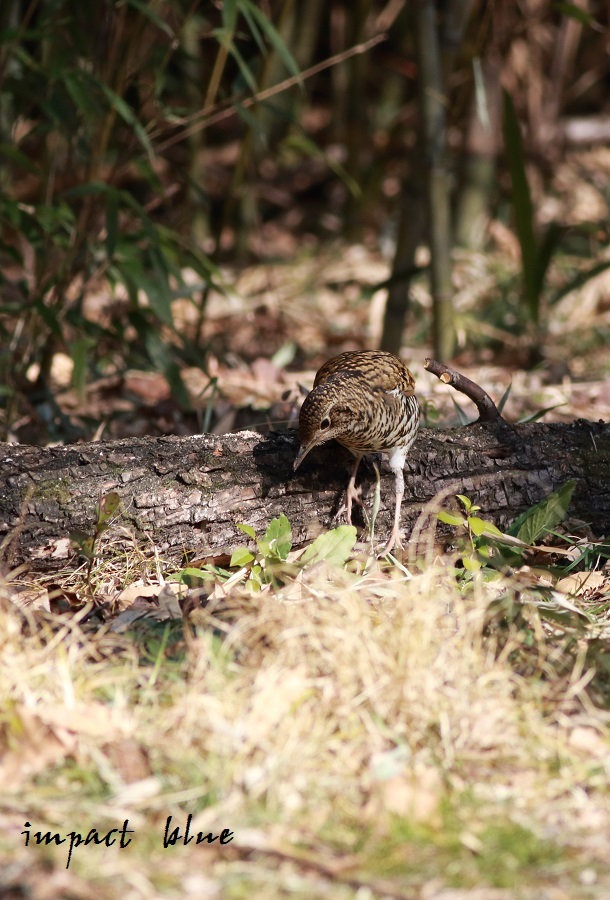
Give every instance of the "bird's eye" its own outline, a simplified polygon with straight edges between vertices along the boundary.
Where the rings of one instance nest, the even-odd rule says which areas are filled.
[[[325,430],[329,428],[331,424],[330,419],[329,417],[324,417],[320,423],[320,430]]]

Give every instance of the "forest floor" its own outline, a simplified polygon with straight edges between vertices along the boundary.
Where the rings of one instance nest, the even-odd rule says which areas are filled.
[[[296,427],[304,389],[310,389],[316,369],[331,356],[344,350],[373,348],[379,345],[386,291],[375,287],[389,276],[389,260],[363,244],[347,246],[332,242],[322,249],[306,247],[297,257],[222,271],[226,293],[210,292],[204,308],[188,299],[174,301],[173,309],[176,331],[163,336],[202,360],[200,365],[183,365],[180,372],[192,408],[188,412],[175,405],[167,378],[161,373],[130,368],[119,375],[113,371],[89,383],[81,394],[72,387],[73,362],[66,353],[56,353],[51,372],[58,405],[87,439],[201,431],[203,426],[218,434],[250,427],[262,429]],[[503,414],[511,422],[535,417],[547,422],[569,422],[577,418],[610,419],[610,268],[541,312],[542,321],[539,360],[531,366],[532,330],[524,320],[518,259],[504,248],[493,253],[462,253],[455,264],[458,345],[454,367],[483,387],[499,403],[508,391]],[[425,358],[432,355],[430,327],[431,301],[424,278],[414,284],[401,356],[414,373],[427,424],[447,428],[477,418],[475,406],[424,370]],[[118,300],[102,282],[89,298],[83,314],[102,325],[113,314]],[[23,443],[42,443],[46,434],[40,423],[26,415],[13,428],[11,438]],[[550,284],[565,282],[565,270],[577,271],[580,261],[563,258],[550,274]],[[428,262],[424,253],[419,264]]]
[[[88,585],[83,566],[79,594],[109,603],[128,585],[134,598],[151,590],[159,603],[151,613],[92,625],[89,605],[48,609],[49,583],[16,572],[0,584],[0,696],[4,698],[0,726],[0,896],[43,898],[421,898],[425,900],[480,900],[598,898],[610,896],[610,603],[606,542],[563,533],[546,539],[562,546],[579,541],[571,555],[492,568],[462,545],[440,557],[431,543],[408,564],[357,551],[340,566],[323,560],[301,571],[299,579],[266,577],[265,551],[258,581],[245,571],[219,578],[210,602],[186,622],[168,594],[163,560],[136,554],[110,563],[101,550]],[[97,436],[194,431],[207,416],[216,431],[296,425],[300,385],[310,386],[316,366],[342,350],[376,346],[381,330],[383,291],[374,288],[388,276],[388,262],[375,250],[337,245],[286,252],[287,259],[222,273],[233,290],[209,297],[202,325],[189,301],[175,303],[177,332],[209,348],[205,371],[193,366],[181,372],[197,413],[179,414],[170,402],[168,383],[161,374],[131,370],[121,379],[108,375],[79,396],[70,386],[70,359],[58,355],[53,368],[59,404],[77,423],[103,422]],[[522,369],[527,344],[514,326],[519,313],[518,261],[504,248],[496,254],[464,254],[456,268],[459,351],[454,365],[498,400],[511,388],[503,413],[511,422],[544,412],[543,421],[610,418],[610,274],[604,273],[545,312],[544,360],[535,369]],[[430,300],[424,287],[415,287],[404,359],[413,370],[429,424],[451,428],[476,411],[426,372]],[[15,432],[35,443],[36,423],[22,421]],[[104,291],[90,299],[92,314],[106,315]]]

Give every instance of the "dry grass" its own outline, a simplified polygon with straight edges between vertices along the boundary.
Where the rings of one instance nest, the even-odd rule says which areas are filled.
[[[464,597],[447,567],[432,564],[412,579],[381,568],[363,576],[325,568],[309,580],[298,601],[290,584],[275,592],[248,594],[241,589],[197,612],[194,628],[184,635],[181,623],[145,623],[128,635],[88,634],[73,620],[25,617],[7,602],[0,614],[2,723],[1,740],[0,866],[5,884],[28,886],[31,897],[369,897],[476,898],[608,896],[610,892],[610,750],[606,714],[592,705],[584,690],[590,678],[579,652],[559,658],[540,629],[501,629],[489,624],[489,592],[483,582]],[[121,828],[126,817],[135,833],[129,847],[82,846],[75,848],[67,871],[67,846],[25,846],[21,830],[83,833]],[[182,829],[192,812],[192,832],[234,832],[230,843],[162,847],[167,816]]]

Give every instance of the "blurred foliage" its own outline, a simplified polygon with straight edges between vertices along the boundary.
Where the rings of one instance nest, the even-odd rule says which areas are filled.
[[[381,0],[313,2],[230,0],[217,4],[173,0],[101,0],[90,8],[74,0],[3,0],[0,17],[0,437],[8,435],[19,417],[36,416],[51,439],[76,438],[95,425],[70,421],[55,399],[51,367],[59,350],[71,357],[73,387],[83,397],[91,381],[132,368],[160,371],[169,384],[175,406],[186,413],[191,405],[181,374],[184,366],[205,366],[207,349],[201,331],[210,291],[227,291],[220,263],[282,257],[273,236],[292,231],[317,241],[337,236],[372,241],[392,255],[406,223],[417,219],[410,250],[427,238],[411,200],[421,187],[419,68],[412,0],[387,4]],[[510,274],[488,298],[483,315],[503,329],[508,306],[515,333],[527,334],[536,351],[543,342],[547,312],[556,300],[605,268],[599,223],[541,225],[537,204],[557,165],[561,116],[608,113],[606,43],[609,24],[606,4],[593,0],[585,13],[573,4],[488,4],[456,1],[430,6],[441,43],[447,108],[447,139],[442,156],[456,208],[466,187],[461,159],[477,155],[468,135],[473,120],[488,129],[492,182],[481,187],[480,207],[516,230],[522,261],[522,290]],[[559,285],[547,277],[559,255],[576,244],[588,267],[576,266]],[[399,264],[399,253],[387,284],[406,303],[410,278],[430,271]],[[489,62],[504,86],[504,149],[501,144],[502,98],[484,76]],[[189,328],[175,322],[175,301],[183,297],[193,305]],[[431,331],[427,321],[412,323],[423,340]],[[400,343],[402,325],[389,328]]]
[[[23,395],[43,412],[51,436],[68,430],[48,388],[53,357],[60,348],[73,359],[73,385],[82,391],[89,378],[122,370],[127,366],[154,367],[166,376],[175,400],[184,410],[190,402],[180,375],[181,364],[200,362],[203,354],[196,335],[190,339],[175,328],[171,302],[180,297],[189,298],[203,310],[208,289],[224,290],[217,266],[198,246],[170,209],[177,189],[169,176],[170,161],[156,151],[153,141],[184,120],[183,85],[190,61],[181,38],[194,16],[201,31],[204,24],[196,4],[103,0],[90,10],[74,0],[34,3],[26,8],[17,0],[2,5],[0,40],[0,91],[4,112],[0,137],[0,288],[0,373],[9,424]],[[219,27],[206,26],[224,67],[228,54],[252,90],[257,85],[234,40],[246,28],[262,56],[271,45],[295,73],[296,65],[272,24],[251,0],[223,4]],[[117,300],[108,316],[87,308],[91,295],[106,282]],[[217,90],[217,68],[209,74],[208,92]]]

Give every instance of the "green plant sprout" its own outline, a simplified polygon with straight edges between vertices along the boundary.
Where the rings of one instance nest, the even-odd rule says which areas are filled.
[[[245,577],[245,588],[256,591],[267,585],[277,586],[297,576],[303,568],[324,561],[333,566],[342,567],[346,564],[357,538],[357,532],[354,526],[342,525],[321,534],[304,550],[292,552],[292,534],[289,519],[282,514],[270,521],[263,538],[257,537],[256,530],[250,525],[241,522],[235,526],[255,543],[255,549],[245,545],[233,549],[228,568],[208,565],[200,568],[186,567],[168,577],[167,581],[179,581],[191,584],[195,581],[239,582]]]
[[[481,508],[464,495],[456,495],[464,511],[440,510],[436,517],[443,523],[459,528],[458,546],[464,568],[469,573],[477,572],[489,567],[492,571],[513,566],[521,562],[525,550],[536,550],[541,553],[546,549],[554,553],[562,553],[559,548],[543,548],[534,546],[537,542],[554,533],[553,529],[562,522],[566,515],[575,486],[575,481],[570,481],[520,515],[504,533],[495,524],[476,515]]]
[[[97,557],[97,550],[96,546],[103,533],[109,528],[110,521],[117,511],[120,505],[120,495],[114,491],[100,496],[96,505],[96,516],[92,534],[81,531],[75,531],[71,533],[70,538],[73,545],[78,553],[87,559],[88,563],[86,575],[86,586],[90,588],[91,577],[94,563]]]

